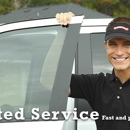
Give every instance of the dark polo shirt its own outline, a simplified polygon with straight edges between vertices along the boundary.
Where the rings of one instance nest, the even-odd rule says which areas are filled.
[[[98,112],[100,117],[98,120],[96,120],[97,129],[100,130],[130,130],[130,80],[127,80],[123,85],[120,81],[115,75],[114,72],[112,74],[108,74],[104,75],[103,73],[96,74],[78,75],[72,75],[70,87],[71,89],[71,93],[70,97],[86,99],[89,103],[93,110]]]

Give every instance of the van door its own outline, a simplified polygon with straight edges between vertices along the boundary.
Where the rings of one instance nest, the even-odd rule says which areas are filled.
[[[78,16],[73,18],[71,24],[67,27],[63,27],[57,23],[56,18],[27,21],[2,25],[0,27],[0,128],[6,130],[12,128],[15,130],[20,128],[21,129],[32,129],[30,130],[41,129],[54,130],[54,125],[57,130],[61,130],[64,120],[64,118],[61,112],[66,110],[67,100],[73,62],[77,45],[78,38],[83,16]]]
[[[104,45],[104,41],[105,31],[106,27],[108,24],[112,19],[113,18],[108,18],[106,19],[84,19],[80,32],[80,35],[78,43],[78,47],[77,51],[78,51],[76,58],[76,74],[87,74],[98,73],[102,72],[106,73],[110,72],[111,74],[111,70],[112,68],[107,59],[105,50]],[[96,125],[95,121],[90,119],[86,121],[84,121],[79,119],[77,123],[77,130],[86,130],[84,129],[92,130],[96,130]],[[93,111],[92,109],[86,100],[80,99],[76,99],[75,102],[77,108],[79,113],[82,111],[89,111],[89,113]]]

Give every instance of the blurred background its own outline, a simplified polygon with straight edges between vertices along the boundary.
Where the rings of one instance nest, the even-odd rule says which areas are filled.
[[[10,13],[10,12],[18,10],[22,8],[26,8],[44,6],[57,5],[61,4],[72,3],[80,5],[86,8],[91,9],[95,11],[100,12],[107,15],[114,17],[123,16],[130,16],[130,0],[0,0],[0,16]]]

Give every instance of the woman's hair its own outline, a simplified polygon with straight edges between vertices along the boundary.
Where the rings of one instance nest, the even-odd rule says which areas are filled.
[[[109,27],[114,24],[119,23],[124,23],[130,25],[130,18],[129,17],[121,16],[123,17],[119,17],[112,20],[108,25],[106,29],[107,31],[108,27]]]

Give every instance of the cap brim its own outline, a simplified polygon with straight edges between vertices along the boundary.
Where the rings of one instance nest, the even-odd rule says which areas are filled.
[[[124,38],[128,40],[130,40],[130,35],[122,33],[110,33],[112,34],[107,34],[109,35],[105,36],[105,41],[107,41],[114,38]]]

